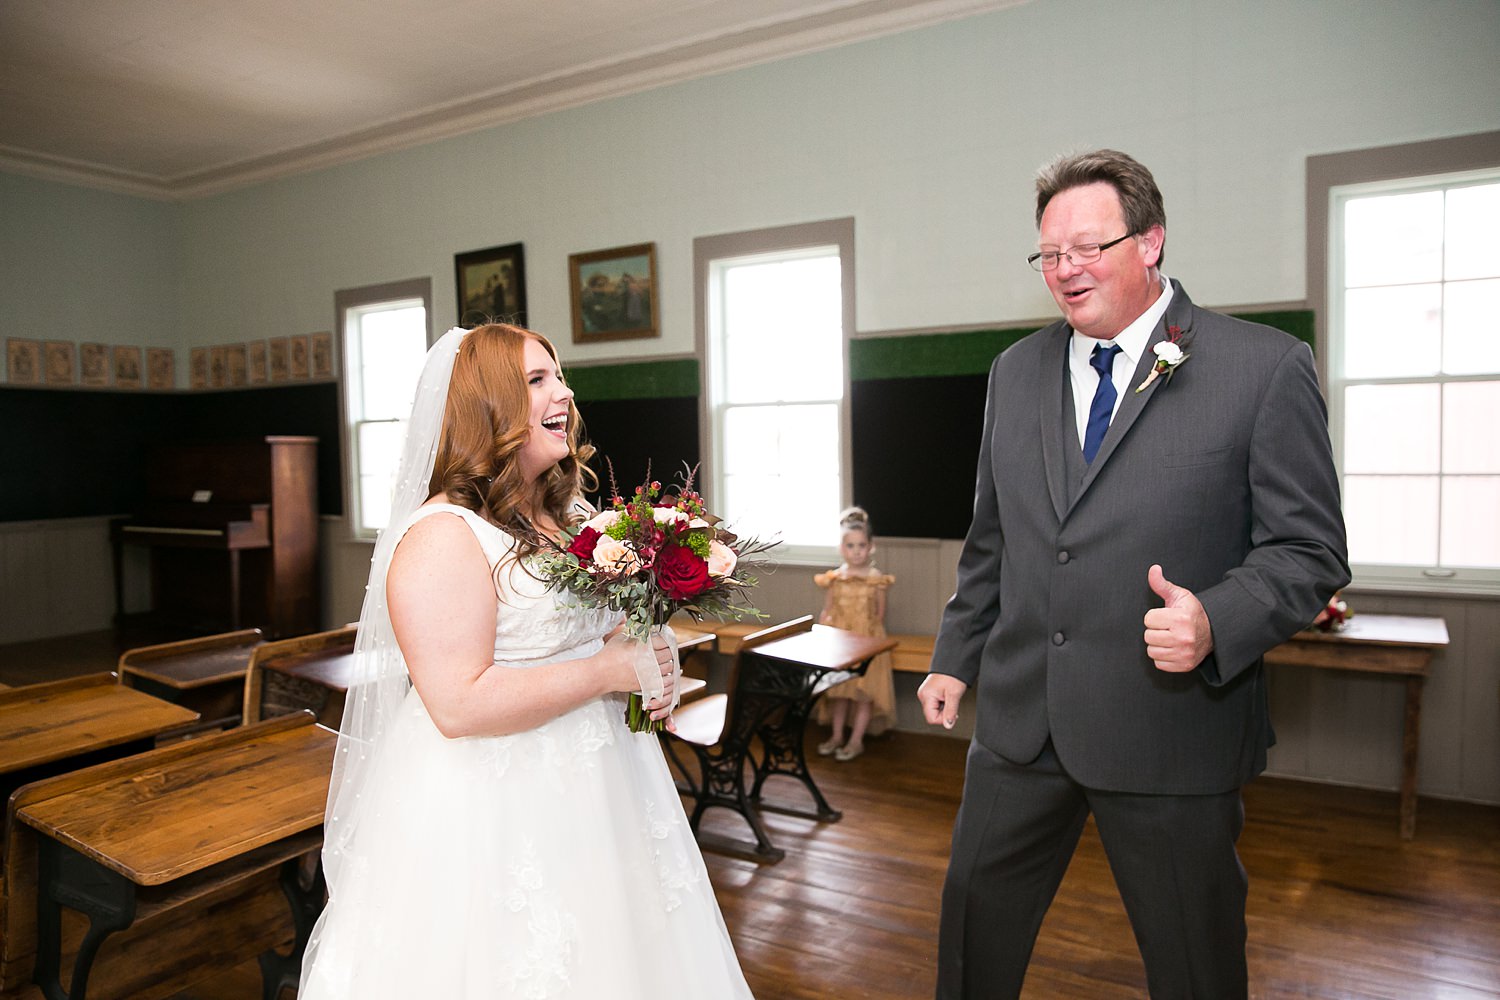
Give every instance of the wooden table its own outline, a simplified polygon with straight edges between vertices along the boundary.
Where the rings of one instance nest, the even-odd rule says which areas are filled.
[[[1264,662],[1406,677],[1402,764],[1400,784],[1400,834],[1404,840],[1414,836],[1416,816],[1416,793],[1422,693],[1433,655],[1447,645],[1450,638],[1443,618],[1414,617],[1361,613],[1348,619],[1341,630],[1332,632],[1304,631],[1267,653]]]
[[[780,704],[780,710],[766,710],[760,717],[766,720],[756,729],[762,746],[762,756],[752,757],[755,779],[749,795],[762,809],[830,822],[839,820],[842,814],[830,806],[818,788],[808,768],[804,750],[806,722],[818,697],[830,688],[864,672],[874,657],[895,647],[895,638],[875,638],[816,623],[811,629],[743,651],[739,697]],[[800,780],[811,794],[817,809],[813,812],[760,801],[761,790],[767,778],[782,774]]]
[[[265,641],[261,629],[249,629],[216,635],[130,649],[121,655],[118,666],[121,683],[198,712],[201,718],[195,729],[221,728],[240,724],[246,675],[252,652]]]
[[[199,713],[118,684],[114,673],[107,672],[24,686],[0,692],[0,795],[7,797],[17,786],[50,774],[150,749],[157,735],[193,723]]]
[[[204,900],[260,872],[279,867],[282,887],[292,902],[297,936],[290,956],[262,953],[262,970],[268,990],[296,978],[303,948],[324,899],[320,868],[311,886],[302,886],[296,876],[300,858],[318,849],[337,734],[315,724],[308,713],[299,713],[193,740],[28,786],[15,795],[14,820],[38,832],[36,978],[48,998],[84,997],[92,965],[105,938],[173,908]],[[64,906],[87,915],[90,927],[79,946],[68,993],[61,989],[59,974],[62,949],[61,910]],[[236,942],[218,941],[215,948],[233,948]]]

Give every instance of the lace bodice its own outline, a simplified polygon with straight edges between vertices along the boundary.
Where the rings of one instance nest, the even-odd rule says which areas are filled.
[[[439,503],[418,507],[407,527],[424,517],[442,513],[459,515],[469,525],[479,543],[495,579],[498,599],[495,644],[495,662],[507,666],[520,666],[590,655],[620,619],[619,613],[581,608],[569,594],[549,591],[546,583],[530,573],[524,563],[509,557],[518,543],[511,535],[464,507]],[[496,574],[495,567],[503,561],[505,565]]]

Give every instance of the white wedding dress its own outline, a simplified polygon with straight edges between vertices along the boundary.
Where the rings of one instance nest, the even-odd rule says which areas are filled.
[[[340,861],[340,876],[315,934],[300,1000],[509,1000],[519,998],[736,1000],[750,997],[702,860],[655,735],[630,733],[624,722],[624,694],[597,699],[530,731],[505,736],[447,739],[438,732],[413,687],[379,746],[358,807],[364,814]],[[572,607],[513,562],[501,571],[495,643],[496,669],[517,669],[594,654],[620,616]],[[438,513],[458,514],[471,526],[493,568],[514,544],[510,536],[464,508],[429,503],[406,523]]]

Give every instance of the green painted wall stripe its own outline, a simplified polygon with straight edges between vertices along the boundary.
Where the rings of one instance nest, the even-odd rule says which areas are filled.
[[[857,339],[850,342],[850,381],[936,376],[984,375],[997,354],[1038,328],[1029,325],[955,332]],[[668,360],[567,368],[566,375],[580,401],[697,397],[700,391],[699,362],[695,357]],[[1237,318],[1268,325],[1292,334],[1312,346],[1316,337],[1312,310],[1275,310],[1234,313]]]
[[[695,358],[677,359],[570,368],[565,368],[565,376],[580,402],[691,397],[699,396],[699,361]]]
[[[987,374],[994,357],[1009,346],[1039,328],[1027,326],[948,333],[857,339],[850,343],[851,381],[913,377]],[[1314,318],[1311,310],[1283,310],[1234,313],[1235,317],[1281,329],[1313,346],[1314,342]]]

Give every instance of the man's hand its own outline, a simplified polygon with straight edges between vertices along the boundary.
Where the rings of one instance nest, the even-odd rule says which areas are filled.
[[[1202,605],[1192,592],[1167,580],[1160,565],[1153,564],[1148,571],[1148,582],[1153,592],[1163,599],[1165,607],[1148,610],[1144,618],[1144,638],[1148,655],[1158,669],[1170,672],[1187,672],[1197,667],[1212,650],[1214,646],[1210,623]]]
[[[923,708],[925,720],[932,725],[940,724],[946,729],[952,729],[956,723],[959,703],[967,688],[965,683],[950,675],[931,672],[919,687],[918,698]]]

